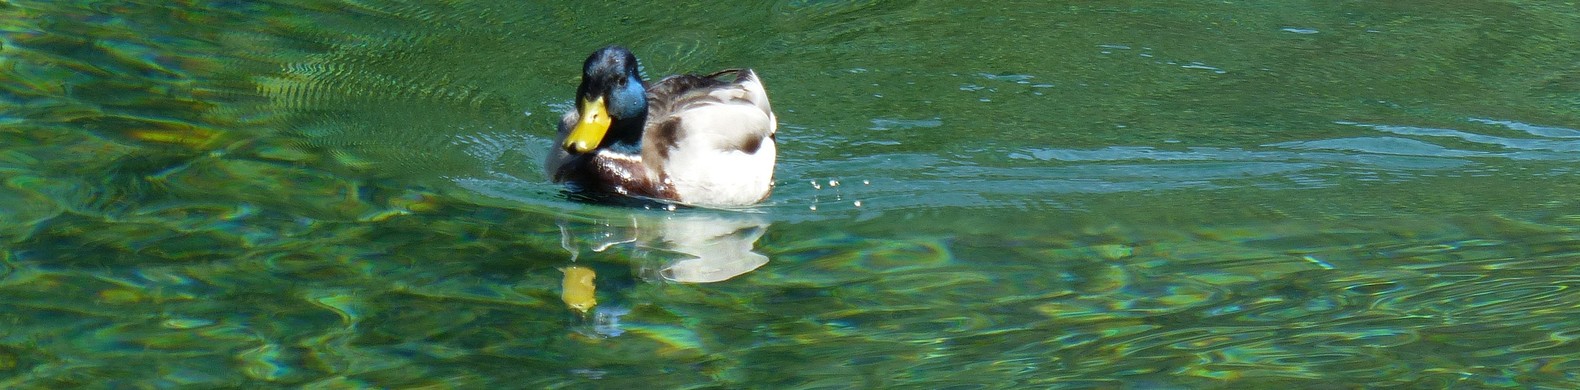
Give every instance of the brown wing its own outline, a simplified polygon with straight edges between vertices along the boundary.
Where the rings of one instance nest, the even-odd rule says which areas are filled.
[[[678,145],[688,136],[688,132],[702,130],[716,136],[725,135],[712,146],[722,150],[739,150],[751,153],[755,152],[765,138],[772,137],[777,126],[751,126],[744,123],[740,127],[699,129],[682,122],[687,114],[708,110],[719,105],[755,107],[768,117],[771,124],[773,115],[764,90],[754,71],[747,69],[729,69],[706,75],[676,75],[667,77],[649,86],[649,116],[643,143],[652,143],[647,149],[662,155]]]

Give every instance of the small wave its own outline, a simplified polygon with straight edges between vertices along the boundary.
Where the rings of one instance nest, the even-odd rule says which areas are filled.
[[[1338,123],[1374,129],[1378,131],[1400,135],[1448,138],[1453,138],[1472,143],[1499,147],[1504,150],[1570,152],[1580,151],[1580,141],[1563,139],[1516,138],[1474,133],[1460,130],[1428,127],[1385,125],[1348,122],[1338,122]],[[1513,126],[1506,126],[1512,129],[1519,130],[1535,135],[1539,133],[1552,134],[1569,134],[1560,130],[1574,130],[1558,128],[1541,128],[1527,125]],[[1491,122],[1491,124],[1503,124],[1496,122]],[[1483,119],[1482,123],[1489,123]],[[1564,159],[1573,159],[1572,156]]]

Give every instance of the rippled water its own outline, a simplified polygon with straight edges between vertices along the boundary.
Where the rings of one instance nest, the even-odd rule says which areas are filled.
[[[342,2],[0,1],[0,386],[11,388],[309,386],[318,387],[848,387],[1225,388],[1269,387],[1580,388],[1580,177],[1580,10],[1563,2],[1498,1],[1406,4],[1314,1],[1070,4],[1037,2],[801,1],[713,3]],[[608,42],[633,47],[650,76],[749,65],[763,74],[781,120],[778,188],[768,204],[742,212],[592,206],[571,201],[539,173],[555,117],[569,106],[582,57]],[[565,275],[595,275],[590,286]]]

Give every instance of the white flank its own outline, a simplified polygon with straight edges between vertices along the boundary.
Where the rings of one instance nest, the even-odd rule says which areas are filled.
[[[726,151],[715,146],[720,140],[716,137],[703,137],[693,133],[673,149],[663,167],[681,202],[694,205],[715,206],[736,206],[752,204],[760,200],[771,190],[777,149],[772,139],[765,139],[756,152],[751,154],[736,150]]]
[[[766,95],[758,81],[752,80],[741,84],[741,89],[729,89],[725,91],[746,95],[751,103],[728,99],[723,103],[709,104],[685,110],[680,116],[683,138],[671,149],[663,168],[682,203],[706,206],[744,206],[760,201],[771,189],[777,150],[774,140],[769,136],[777,130],[777,123],[768,106]],[[761,137],[760,146],[753,154],[733,149],[746,137]]]

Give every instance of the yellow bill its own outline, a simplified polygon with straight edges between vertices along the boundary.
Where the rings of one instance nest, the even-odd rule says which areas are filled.
[[[609,129],[611,121],[607,108],[602,97],[598,97],[591,100],[582,100],[579,107],[580,119],[565,139],[563,146],[567,151],[574,153],[586,153],[590,152],[599,145]]]
[[[562,282],[562,291],[561,298],[567,306],[581,314],[585,314],[597,305],[595,294],[596,288],[594,282],[596,275],[592,269],[579,266],[570,266],[563,269],[564,275]]]

